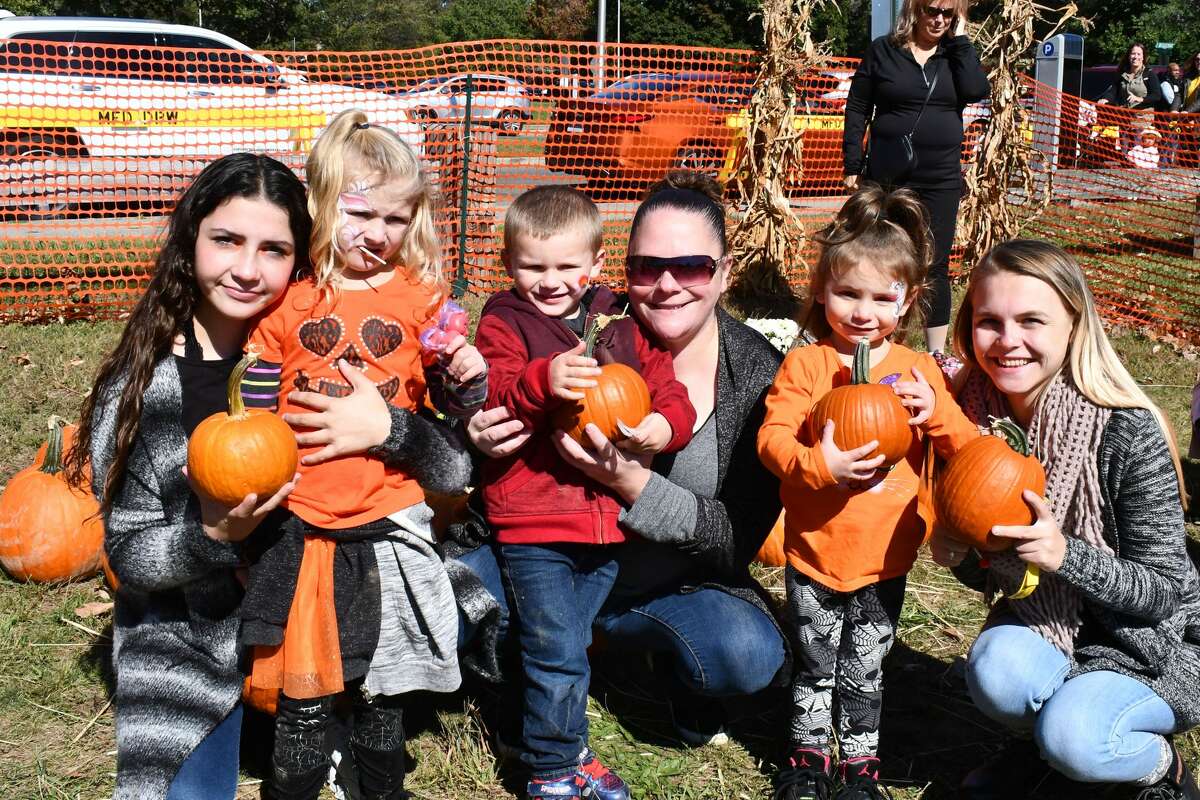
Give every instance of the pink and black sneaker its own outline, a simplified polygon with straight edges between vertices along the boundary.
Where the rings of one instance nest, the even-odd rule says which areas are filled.
[[[832,763],[830,755],[820,750],[804,748],[796,748],[774,778],[772,800],[831,800],[834,785],[832,777]]]
[[[878,781],[879,758],[867,756],[848,759],[839,764],[841,784],[834,796],[834,800],[890,800],[890,795]]]

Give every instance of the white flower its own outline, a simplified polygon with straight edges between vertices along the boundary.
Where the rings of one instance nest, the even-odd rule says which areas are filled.
[[[745,323],[750,327],[762,333],[774,347],[785,353],[789,351],[800,333],[799,325],[793,320],[776,318],[760,318],[758,319],[746,319]]]

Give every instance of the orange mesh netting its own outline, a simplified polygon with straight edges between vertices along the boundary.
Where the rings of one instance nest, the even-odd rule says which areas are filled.
[[[628,224],[641,190],[670,167],[689,166],[729,180],[756,68],[751,51],[659,45],[609,45],[602,53],[593,42],[495,41],[449,44],[408,51],[353,53],[208,50],[4,40],[0,53],[0,320],[114,316],[129,307],[144,287],[166,214],[190,179],[214,156],[244,150],[273,154],[302,174],[305,155],[333,113],[356,106],[418,147],[439,181],[444,201],[439,223],[449,276],[461,290],[489,291],[506,284],[498,257],[504,210],[521,190],[547,183],[577,184],[601,204],[612,282],[619,282]],[[1197,116],[1164,114],[1144,116],[1063,96],[1029,82],[1030,137],[1052,157],[1052,203],[1027,232],[1059,242],[1083,261],[1107,316],[1178,334],[1198,329],[1200,304],[1195,257],[1200,228]],[[803,78],[795,127],[803,135],[802,169],[787,189],[805,223],[820,227],[840,204],[842,114],[854,59],[831,59],[824,69]],[[1157,168],[1135,167],[1130,153],[1148,124],[1159,132]],[[988,118],[986,107],[967,108],[964,156],[969,161]],[[789,279],[804,281],[804,262],[789,265]]]

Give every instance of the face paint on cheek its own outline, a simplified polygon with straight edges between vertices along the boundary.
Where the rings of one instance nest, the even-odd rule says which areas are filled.
[[[588,285],[589,280],[588,276],[584,275],[578,279],[578,287],[582,289]]]
[[[357,190],[357,184],[349,191],[339,194],[338,203],[339,218],[338,225],[337,242],[342,252],[348,252],[354,248],[355,242],[362,233],[361,229],[357,226],[349,215],[349,212],[372,212],[372,206],[363,192]]]
[[[895,281],[890,285],[889,289],[896,294],[894,310],[894,314],[897,319],[901,317],[904,304],[906,297],[906,284],[899,281]]]

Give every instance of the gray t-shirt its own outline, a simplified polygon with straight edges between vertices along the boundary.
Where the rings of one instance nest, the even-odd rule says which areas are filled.
[[[631,531],[653,529],[657,540],[653,542],[634,536],[623,545],[618,556],[619,573],[610,596],[630,599],[651,594],[660,588],[681,585],[695,568],[694,558],[662,540],[686,541],[694,535],[697,516],[697,496],[714,497],[718,488],[718,460],[715,415],[710,415],[685,448],[677,453],[666,476],[654,473],[634,505],[621,513],[620,521]]]

